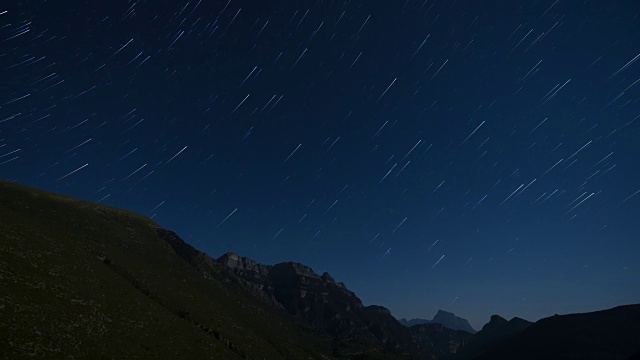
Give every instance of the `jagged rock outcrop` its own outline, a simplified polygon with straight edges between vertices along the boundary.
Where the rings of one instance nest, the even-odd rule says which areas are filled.
[[[246,257],[241,257],[233,252],[229,252],[218,259],[218,263],[228,268],[233,269],[237,271],[243,271],[251,273],[257,276],[266,276],[268,273],[269,267],[265,265],[260,264]]]
[[[377,306],[364,306],[359,298],[342,283],[338,282],[327,272],[319,275],[306,265],[293,262],[280,263],[275,265],[264,265],[233,253],[227,253],[220,257],[217,261],[233,279],[254,296],[267,302],[278,309],[282,309],[295,318],[315,329],[341,340],[355,340],[363,343],[378,344],[389,350],[398,353],[417,353],[417,347],[412,340],[409,331],[398,322],[385,307]]]

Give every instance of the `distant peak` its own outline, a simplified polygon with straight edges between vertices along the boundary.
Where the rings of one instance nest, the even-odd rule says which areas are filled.
[[[450,329],[457,330],[463,330],[472,333],[476,332],[471,326],[467,320],[457,316],[454,313],[446,311],[440,309],[434,317],[431,323],[437,323],[441,324]]]

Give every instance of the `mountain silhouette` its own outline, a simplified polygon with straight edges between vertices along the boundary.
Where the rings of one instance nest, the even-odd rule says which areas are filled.
[[[607,310],[586,313],[563,315],[557,315],[539,320],[504,342],[490,349],[476,359],[481,360],[524,359],[522,360],[545,359],[563,360],[578,359],[588,360],[593,359],[615,359],[626,360],[640,350],[640,305],[626,305]]]
[[[506,320],[498,315],[493,315],[488,323],[484,325],[482,329],[472,337],[468,338],[463,348],[457,352],[457,359],[472,359],[482,354],[493,347],[507,340],[528,328],[532,323],[523,319],[515,317],[510,320]]]
[[[440,310],[430,323],[406,327],[394,318],[387,308],[375,305],[366,306],[354,293],[327,273],[317,274],[308,266],[293,262],[265,265],[234,253],[227,253],[216,259],[186,243],[178,235],[143,216],[123,210],[79,200],[7,182],[0,182],[0,358],[148,358],[165,359],[188,358],[211,359],[479,359],[567,359],[636,359],[640,350],[640,305],[631,305],[590,313],[555,316],[532,323],[516,317],[508,321],[496,315],[476,334],[450,327],[470,328],[467,321]]]

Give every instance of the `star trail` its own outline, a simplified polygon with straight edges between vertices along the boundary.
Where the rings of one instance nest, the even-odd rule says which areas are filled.
[[[98,2],[23,0],[0,4],[0,178],[142,213],[214,257],[230,250],[264,263],[295,261],[310,265],[318,272],[327,271],[361,297],[365,303],[388,306],[396,317],[431,317],[439,307],[457,313],[479,328],[494,313],[533,320],[556,313],[598,310],[639,299],[640,126],[640,7],[632,1],[352,1],[268,2],[237,0],[211,1],[120,1]]]

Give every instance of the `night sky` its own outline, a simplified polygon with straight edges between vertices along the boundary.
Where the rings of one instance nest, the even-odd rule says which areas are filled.
[[[264,263],[295,261],[332,274],[368,304],[386,305],[396,317],[432,317],[439,308],[457,313],[478,328],[494,313],[534,320],[553,314],[596,310],[640,301],[640,5],[635,1],[423,1],[55,1],[5,1],[0,8],[0,178],[145,214],[215,258],[230,250]]]

